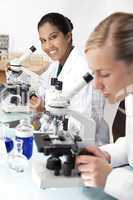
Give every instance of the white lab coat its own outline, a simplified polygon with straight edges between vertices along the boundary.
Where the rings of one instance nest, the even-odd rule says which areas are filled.
[[[78,81],[84,74],[88,72],[89,68],[88,69],[88,65],[84,57],[80,55],[75,47],[71,52],[64,65],[57,79],[63,82],[63,87],[62,91],[65,93],[66,93],[72,90],[72,88],[76,85]],[[91,86],[90,84],[86,86],[77,94],[71,99],[71,103],[70,108],[84,113],[85,112],[89,113],[89,107],[91,100]],[[43,73],[41,77],[42,81],[41,86],[39,90],[39,93],[41,97],[45,96],[45,90],[50,87],[50,82],[52,77],[56,77],[59,64],[58,62],[53,62],[49,67],[47,71]]]
[[[85,74],[89,71],[89,69],[88,64],[85,58],[80,54],[79,53],[75,47],[71,52],[64,65],[57,79],[63,82],[63,87],[62,91],[65,93],[71,91],[74,86],[77,85],[78,80]],[[92,100],[93,98],[93,103],[96,105],[99,110],[99,113],[104,111],[103,110],[103,109],[105,102],[104,98],[102,97],[100,93],[95,90],[95,96],[92,92],[95,89],[92,88],[92,84],[87,84],[86,86],[82,88],[78,94],[77,94],[71,99],[70,108],[79,112],[86,114],[90,117],[92,116]],[[42,80],[40,90],[39,88],[39,93],[41,97],[45,97],[45,90],[50,87],[50,83],[51,77],[56,77],[59,64],[58,62],[53,62],[45,73],[42,74],[41,79]],[[101,129],[107,129],[105,130],[105,134],[106,136],[101,138],[106,142],[103,142],[104,144],[108,142],[108,138],[109,132],[108,128],[105,125],[105,123],[101,123]],[[99,140],[101,139],[98,136]],[[106,137],[107,135],[107,139],[106,141]],[[100,105],[100,107],[97,106]],[[89,130],[88,133],[89,135]]]
[[[102,149],[108,152],[111,156],[111,163],[113,167],[115,167],[109,175],[105,186],[105,191],[118,199],[123,200],[133,200],[133,152],[133,94],[129,94],[131,95],[128,95],[125,102],[126,108],[126,136],[122,138],[118,139],[118,140],[115,144],[111,144],[103,146]],[[125,165],[128,164],[132,167],[118,167],[124,165]]]

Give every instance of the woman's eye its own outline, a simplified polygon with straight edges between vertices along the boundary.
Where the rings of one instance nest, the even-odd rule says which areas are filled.
[[[110,74],[108,73],[104,74],[100,74],[100,75],[102,78],[106,78],[110,76]]]
[[[42,40],[44,39],[40,40],[41,44],[43,44],[47,41],[46,40]]]
[[[56,39],[57,37],[57,35],[52,35],[50,38],[50,40]]]

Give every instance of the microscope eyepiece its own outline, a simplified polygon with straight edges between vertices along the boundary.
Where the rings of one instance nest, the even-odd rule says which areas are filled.
[[[58,80],[57,78],[51,78],[51,86],[55,86]]]
[[[56,89],[61,91],[62,90],[63,82],[61,81],[56,81],[55,89],[56,87]]]
[[[93,77],[88,71],[83,77],[83,79],[87,82],[85,83],[89,83],[93,78]]]
[[[32,45],[29,49],[32,51],[30,52],[35,52],[36,50],[37,49],[33,46]]]

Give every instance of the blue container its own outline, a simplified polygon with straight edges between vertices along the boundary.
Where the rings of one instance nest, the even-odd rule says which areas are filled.
[[[16,136],[16,139],[21,139],[23,142],[22,148],[22,152],[29,160],[31,158],[33,151],[33,136],[29,137],[22,137]]]
[[[5,137],[5,142],[7,153],[9,153],[13,148],[14,147],[13,140],[7,137]]]

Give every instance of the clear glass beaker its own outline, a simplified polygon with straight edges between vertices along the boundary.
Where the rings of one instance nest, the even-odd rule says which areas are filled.
[[[9,168],[10,168],[16,171],[17,172],[24,172],[24,171],[28,166],[28,160],[26,156],[22,153],[23,151],[22,147],[23,143],[23,140],[19,139],[17,139],[13,142],[15,143],[14,146],[14,150],[13,154],[9,155],[8,162],[8,164]]]

